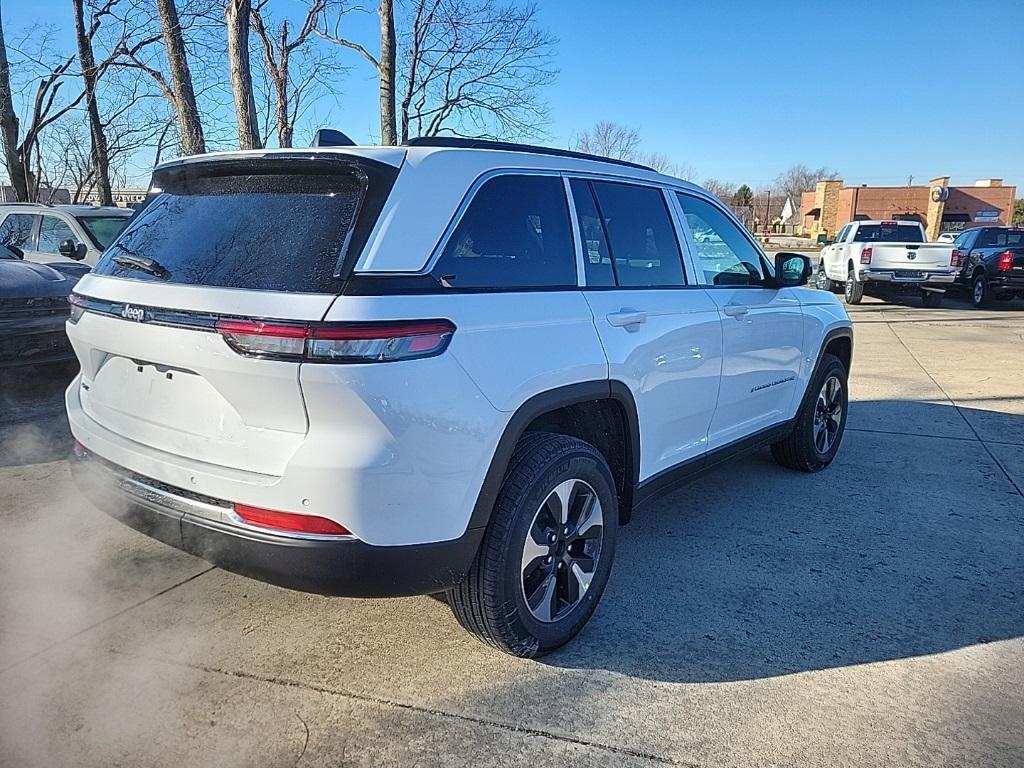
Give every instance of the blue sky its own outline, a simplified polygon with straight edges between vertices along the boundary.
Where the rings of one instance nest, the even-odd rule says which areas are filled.
[[[552,119],[546,143],[567,147],[575,134],[602,119],[638,128],[646,151],[661,151],[676,161],[694,166],[698,179],[713,177],[757,188],[794,163],[836,167],[847,182],[899,186],[912,174],[916,184],[937,175],[951,175],[954,185],[993,175],[1024,188],[1024,0],[900,0],[896,2],[736,0],[732,2],[697,0],[546,0],[538,5],[540,22],[559,38],[556,81],[547,93]],[[316,116],[366,142],[376,135],[376,81],[370,68],[354,57],[339,100],[317,104]],[[70,47],[70,0],[1,0],[7,37],[35,21],[63,26]],[[377,41],[372,17],[354,18],[352,34],[371,45]],[[273,0],[275,11],[299,13],[299,0]]]

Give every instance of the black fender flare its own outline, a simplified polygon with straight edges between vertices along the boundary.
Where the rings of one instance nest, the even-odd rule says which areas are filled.
[[[468,524],[467,529],[481,528],[487,525],[512,455],[516,445],[528,426],[540,416],[574,404],[602,400],[614,400],[620,404],[626,417],[626,427],[629,444],[626,454],[627,463],[623,497],[620,501],[620,516],[627,520],[639,476],[640,456],[639,423],[635,401],[629,388],[621,381],[604,379],[586,381],[563,386],[534,395],[517,408],[508,422],[497,444]]]

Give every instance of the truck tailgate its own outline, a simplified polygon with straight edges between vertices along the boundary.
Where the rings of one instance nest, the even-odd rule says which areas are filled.
[[[947,270],[951,268],[953,246],[948,244],[936,243],[873,243],[870,265],[874,269],[931,270]]]

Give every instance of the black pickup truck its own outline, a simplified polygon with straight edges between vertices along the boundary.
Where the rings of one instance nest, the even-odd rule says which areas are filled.
[[[954,246],[960,257],[961,269],[958,280],[968,290],[974,307],[989,306],[993,300],[1009,301],[1016,297],[1024,297],[1024,227],[993,226],[970,229],[962,233],[955,241]]]

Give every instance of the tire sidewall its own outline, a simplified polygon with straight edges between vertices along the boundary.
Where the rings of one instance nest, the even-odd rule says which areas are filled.
[[[971,296],[972,304],[976,307],[982,307],[987,303],[989,296],[989,290],[985,276],[982,274],[978,274],[971,283]],[[979,282],[981,285],[981,293],[979,298],[977,290]]]
[[[848,418],[849,404],[848,377],[843,364],[836,357],[831,357],[823,366],[814,380],[805,412],[801,421],[801,439],[806,442],[810,454],[816,458],[816,464],[821,468],[830,464],[837,454],[843,439]],[[825,382],[833,375],[839,380],[842,405],[842,416],[838,432],[829,450],[824,453],[819,453],[814,443],[814,430],[813,425],[815,408],[819,394]]]
[[[515,608],[509,612],[514,633],[527,634],[537,638],[541,654],[571,640],[592,615],[608,581],[614,556],[618,518],[617,494],[611,474],[604,460],[587,445],[553,459],[530,483],[525,493],[514,500],[504,487],[497,504],[511,506],[507,511],[514,516],[502,548],[504,553],[499,584],[501,604]],[[558,484],[567,479],[579,479],[589,484],[598,496],[602,509],[603,540],[597,568],[590,587],[578,605],[566,616],[556,622],[546,623],[535,619],[525,601],[521,584],[521,561],[523,544],[537,509]]]

